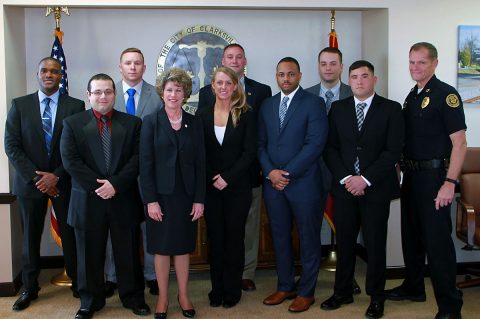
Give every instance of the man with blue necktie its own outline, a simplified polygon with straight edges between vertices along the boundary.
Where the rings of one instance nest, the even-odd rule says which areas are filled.
[[[67,217],[71,186],[70,177],[63,167],[59,149],[60,138],[63,127],[62,123],[64,118],[84,110],[85,106],[83,101],[59,93],[59,86],[61,78],[61,66],[58,60],[48,57],[41,60],[38,66],[37,78],[39,85],[39,91],[31,94],[13,99],[7,118],[5,129],[5,151],[11,163],[15,169],[15,174],[12,191],[17,197],[18,207],[22,223],[23,236],[22,257],[22,279],[24,287],[24,291],[13,306],[13,310],[19,311],[28,307],[33,300],[37,299],[39,290],[38,277],[40,270],[40,244],[48,202],[50,198],[59,225],[66,271],[72,282],[72,289],[74,296],[78,297],[77,286],[77,271],[74,233],[72,228],[67,225]]]
[[[116,96],[114,109],[142,118],[147,115],[160,110],[163,106],[162,102],[154,87],[142,78],[146,69],[144,62],[144,56],[141,50],[137,48],[127,48],[121,53],[120,58],[119,69],[122,76],[122,80],[116,83]],[[144,278],[151,294],[158,295],[158,286],[155,274],[153,256],[146,251],[145,223],[142,221],[141,228],[143,240],[144,260]],[[105,287],[107,297],[112,296],[117,285],[116,275],[110,237],[107,245],[105,269],[106,279]]]

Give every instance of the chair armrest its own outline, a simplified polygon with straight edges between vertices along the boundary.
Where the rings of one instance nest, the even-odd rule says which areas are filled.
[[[461,197],[456,198],[457,203],[456,226],[457,236],[462,239],[465,239],[467,244],[471,249],[476,246],[474,242],[475,233],[476,229],[476,214],[473,206],[463,201]],[[467,231],[466,238],[464,233],[462,231],[462,226],[464,222],[466,216]]]

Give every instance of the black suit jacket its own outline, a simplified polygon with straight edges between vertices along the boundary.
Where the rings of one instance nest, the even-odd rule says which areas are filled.
[[[65,119],[64,124],[64,130],[61,141],[60,149],[65,168],[72,178],[72,190],[68,218],[68,223],[72,226],[83,230],[101,228],[108,220],[107,214],[112,213],[118,226],[130,228],[139,223],[144,217],[142,204],[139,193],[137,179],[139,171],[139,149],[141,122],[140,118],[114,110],[112,117],[112,152],[110,169],[111,173],[107,175],[100,133],[97,122],[92,110],[88,110]],[[107,178],[116,190],[115,196],[110,199],[105,200],[96,195],[95,190],[102,185],[95,180]]]
[[[212,178],[219,173],[228,184],[225,190],[246,189],[251,189],[252,185],[252,181],[250,173],[251,166],[256,157],[256,135],[255,114],[251,111],[242,114],[237,127],[233,127],[231,113],[229,116],[222,145],[220,145],[215,135],[214,126],[214,105],[199,110],[196,114],[201,120],[203,125],[205,141],[206,159],[206,177],[207,185],[213,185]]]
[[[272,96],[272,92],[270,86],[266,85],[245,77],[245,91],[247,100],[247,104],[251,106],[252,110],[255,114],[256,121],[258,119],[258,113],[263,102],[263,101]],[[199,99],[198,108],[199,110],[206,107],[213,106],[215,102],[215,97],[212,91],[211,85],[207,85],[200,90],[199,95]],[[261,185],[260,165],[257,159],[255,159],[252,165],[250,174],[252,179],[252,187],[257,187]]]
[[[400,104],[375,94],[366,116],[360,132],[358,132],[354,97],[333,102],[329,117],[329,133],[326,151],[324,157],[326,163],[333,175],[332,188],[333,195],[339,197],[347,197],[354,196],[345,190],[344,185],[340,185],[339,181],[349,175],[355,175],[354,164],[358,155],[360,166],[360,174],[366,178],[372,185],[366,188],[365,194],[366,198],[372,201],[384,201],[399,197],[399,183],[394,165],[399,161],[404,141],[404,123]]]
[[[59,145],[63,127],[63,119],[71,115],[82,111],[86,108],[84,102],[66,95],[60,95],[59,97],[51,144],[51,155],[49,159],[45,142],[39,103],[38,92],[27,95],[13,99],[11,108],[8,114],[5,129],[5,151],[16,172],[13,187],[13,193],[20,196],[38,198],[44,195],[37,189],[33,180],[36,176],[35,171],[42,171],[51,172],[60,178],[57,187],[60,191],[69,191],[70,183],[70,177],[63,167],[61,158]]]
[[[183,111],[182,127],[179,133],[178,143],[164,108],[147,116],[143,120],[140,143],[140,182],[144,203],[156,202],[159,194],[172,194],[175,186],[175,165],[178,160],[186,193],[191,195],[195,203],[204,203],[205,191],[205,152],[203,131],[200,120],[187,112]]]

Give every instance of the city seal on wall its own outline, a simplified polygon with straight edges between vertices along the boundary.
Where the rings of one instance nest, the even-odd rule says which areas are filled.
[[[212,74],[217,67],[221,66],[221,62],[223,54],[223,50],[226,45],[237,42],[234,37],[220,28],[209,25],[196,25],[187,27],[179,31],[170,37],[163,46],[159,54],[157,65],[157,76],[161,74],[164,70],[174,67],[182,68],[188,72],[192,78],[192,93],[190,98],[184,108],[188,112],[194,114],[197,108],[199,90],[204,86],[210,84]]]

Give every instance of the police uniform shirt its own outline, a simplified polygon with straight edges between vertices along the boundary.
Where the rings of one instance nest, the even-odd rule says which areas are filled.
[[[419,93],[417,85],[411,90],[404,103],[403,107],[406,129],[406,134],[404,155],[406,159],[419,160],[444,159],[450,157],[452,145],[449,135],[458,131],[466,129],[465,119],[463,105],[460,97],[456,89],[449,85],[439,80],[434,75]]]

